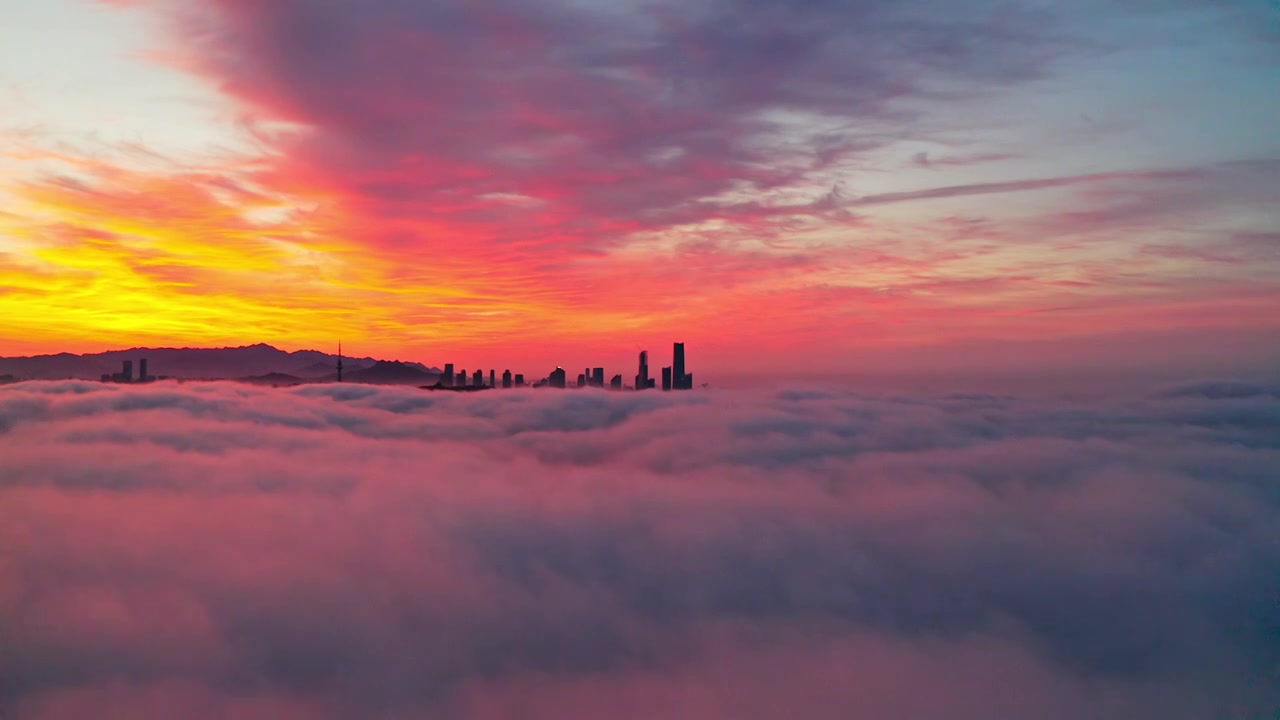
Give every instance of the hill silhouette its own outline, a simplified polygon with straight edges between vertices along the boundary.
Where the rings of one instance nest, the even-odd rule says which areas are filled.
[[[337,355],[313,350],[284,351],[262,343],[234,348],[138,348],[80,355],[68,353],[22,357],[0,357],[0,375],[12,375],[19,379],[99,379],[103,374],[119,372],[124,360],[133,360],[136,373],[139,359],[147,358],[149,375],[185,379],[217,379],[250,378],[277,373],[307,380],[323,379],[336,374]],[[369,357],[360,358],[344,357],[345,377],[375,367],[382,361]],[[400,366],[419,370],[418,382],[439,372],[418,363],[395,363]]]
[[[371,384],[386,384],[391,385],[410,384],[417,385],[436,381],[441,373],[427,371],[413,364],[396,361],[377,361],[373,366],[360,370],[344,372],[344,381]]]

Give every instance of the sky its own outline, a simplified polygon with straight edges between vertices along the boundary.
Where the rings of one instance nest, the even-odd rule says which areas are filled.
[[[1213,383],[1169,387],[1141,398],[1080,403],[983,395],[865,396],[839,388],[662,393],[542,392],[455,394],[350,384],[274,389],[223,383],[129,385],[63,381],[22,383],[0,390],[0,711],[7,720],[190,718],[194,720],[466,720],[592,718],[707,720],[877,720],[881,718],[1172,720],[1271,718],[1280,707],[1280,499],[1274,481],[1280,457],[1280,385]]]
[[[1251,372],[1280,363],[1280,12],[1274,0],[970,0],[817,0],[800,4],[751,0],[495,0],[491,2],[364,0],[0,0],[0,355],[88,352],[137,346],[226,346],[265,342],[287,349],[345,347],[357,355],[485,367],[634,366],[635,351],[685,341],[696,372],[1017,371],[1177,368],[1192,372]]]

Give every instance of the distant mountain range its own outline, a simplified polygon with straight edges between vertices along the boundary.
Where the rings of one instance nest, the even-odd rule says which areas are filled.
[[[231,348],[144,348],[80,355],[67,353],[27,357],[0,358],[0,376],[11,375],[18,379],[99,379],[102,375],[120,372],[124,361],[132,361],[135,378],[139,371],[140,359],[148,359],[148,375],[184,379],[233,379],[270,384],[286,384],[336,379],[336,355],[313,350],[287,352],[265,344]],[[407,384],[434,381],[441,370],[413,362],[385,361],[369,357],[361,358],[344,357],[344,380],[382,384]]]

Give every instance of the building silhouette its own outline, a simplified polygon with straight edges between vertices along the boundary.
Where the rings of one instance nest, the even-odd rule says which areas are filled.
[[[663,391],[693,389],[694,375],[688,371],[685,342],[673,342],[671,365],[661,368],[660,378],[651,377],[648,350],[640,350],[634,387],[625,385],[621,374],[606,375],[606,368],[587,366],[574,380],[562,366],[558,366],[550,375],[533,383],[533,387],[624,389],[644,390],[656,388],[660,380]],[[445,363],[437,381],[439,387],[472,388],[515,388],[528,387],[525,376],[506,369],[501,374],[501,385],[495,368],[488,369],[487,381],[483,370],[477,369],[470,373],[464,369],[455,370],[455,363]],[[123,371],[109,376],[103,374],[103,382],[147,382],[153,380],[147,369],[147,362],[144,357],[140,361],[140,372],[135,381],[132,371],[132,361],[124,361]],[[343,379],[342,370],[345,359],[339,341],[337,362],[339,382]]]
[[[642,350],[639,355],[639,368],[635,383],[635,390],[642,390],[654,387],[654,380],[649,376],[648,355],[647,351]]]
[[[121,384],[139,384],[152,382],[157,379],[148,373],[148,362],[146,358],[139,358],[139,374],[135,377],[133,373],[133,360],[122,360],[122,367],[120,372],[112,373],[103,373],[100,377],[101,382]]]
[[[678,342],[673,344],[672,385],[673,389],[679,390],[692,389],[692,377],[685,372],[686,368],[685,348],[683,342]]]

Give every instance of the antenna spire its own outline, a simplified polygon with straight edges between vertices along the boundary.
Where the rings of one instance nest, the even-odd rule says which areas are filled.
[[[339,341],[338,356],[336,367],[337,369],[337,382],[342,382],[343,365],[342,354],[342,348],[341,341]]]

